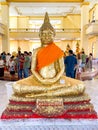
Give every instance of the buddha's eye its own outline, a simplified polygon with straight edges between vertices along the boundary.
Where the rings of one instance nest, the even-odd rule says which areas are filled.
[[[53,34],[51,33],[47,34],[50,36]]]
[[[44,33],[41,35],[46,36],[46,34]]]

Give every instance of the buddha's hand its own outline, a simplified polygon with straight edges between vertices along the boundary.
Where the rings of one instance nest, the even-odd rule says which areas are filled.
[[[65,67],[64,69],[64,62],[63,57],[61,58],[57,61],[57,66],[59,67],[55,67],[56,71],[56,75],[55,76],[51,78],[46,78],[42,76],[44,75],[42,75],[37,71],[36,70],[37,57],[37,53],[39,50],[38,48],[34,53],[32,59],[32,65],[31,70],[33,74],[36,78],[36,79],[42,83],[43,84],[52,84],[59,80],[62,75],[63,75]]]

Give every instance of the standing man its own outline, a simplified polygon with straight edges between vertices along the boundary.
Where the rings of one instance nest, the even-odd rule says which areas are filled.
[[[77,60],[75,56],[73,55],[73,51],[71,50],[69,50],[69,56],[65,57],[64,61],[66,73],[66,76],[73,78],[75,78],[74,74],[74,70],[77,64]]]
[[[27,78],[29,75],[30,62],[29,54],[26,50],[24,53],[24,63],[23,68],[24,74],[24,78]]]

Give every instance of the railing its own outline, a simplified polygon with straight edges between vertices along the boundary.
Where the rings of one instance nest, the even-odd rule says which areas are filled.
[[[39,29],[27,28],[9,28],[9,32],[39,32]],[[77,28],[79,29],[74,29],[66,28],[63,28],[59,29],[55,29],[56,32],[60,32],[64,33],[62,32],[67,33],[80,33],[81,31],[81,29]]]
[[[98,35],[98,20],[96,21],[88,24],[88,25],[86,29],[86,34],[89,35]]]
[[[88,27],[94,25],[96,25],[97,24],[98,26],[98,20],[92,20],[91,22],[86,25]]]

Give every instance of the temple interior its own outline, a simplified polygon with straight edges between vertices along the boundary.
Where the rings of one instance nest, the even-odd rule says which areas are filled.
[[[27,0],[1,0],[0,5],[0,52],[4,51],[12,53],[13,52],[17,52],[18,47],[20,47],[22,52],[26,50],[28,51],[32,51],[36,48],[40,46],[40,42],[38,34],[39,29],[43,21],[44,15],[47,11],[51,20],[51,24],[52,24],[56,31],[55,43],[64,51],[66,50],[68,44],[73,50],[75,53],[76,51],[77,42],[79,44],[79,48],[80,50],[84,49],[86,54],[93,53],[94,58],[97,58],[98,52],[97,50],[98,48],[97,44],[98,40],[98,12],[98,5],[97,0],[80,0],[74,1],[76,0],[71,0],[53,1],[44,1],[44,0],[33,2],[33,0],[25,1]],[[6,37],[4,36],[7,35]]]
[[[97,86],[98,80],[98,42],[98,0],[41,0],[0,0],[0,53],[4,52],[12,55],[16,55],[20,49],[23,54],[25,51],[34,53],[35,49],[41,46],[39,35],[39,30],[43,22],[44,16],[47,11],[51,22],[51,24],[55,30],[56,34],[54,41],[57,46],[65,53],[68,54],[69,49],[73,50],[74,54],[84,51],[87,57],[91,52],[93,56],[92,61],[92,69],[87,69],[77,76],[77,79],[82,80],[85,85],[86,92],[90,97],[92,104],[97,114],[98,112],[98,95],[97,91],[98,85]],[[14,119],[4,120],[0,119],[0,129],[3,130],[60,130],[98,130],[98,119],[54,119],[55,118],[49,119],[47,118],[43,119],[38,118],[32,119]],[[0,78],[0,117],[5,109],[9,102],[10,97],[13,93],[12,84],[18,80],[17,73],[13,82],[9,74],[5,69],[5,73],[4,77]],[[98,118],[98,113],[96,117]]]

